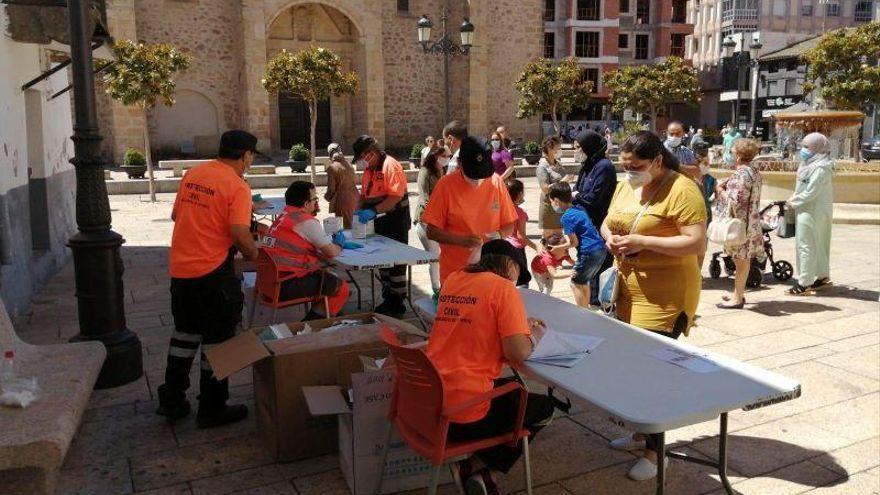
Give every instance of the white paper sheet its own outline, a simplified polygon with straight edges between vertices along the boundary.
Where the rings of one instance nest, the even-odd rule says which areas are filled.
[[[718,365],[706,356],[672,348],[664,348],[647,352],[651,357],[670,364],[681,367],[693,372],[702,373],[708,373],[720,370]]]
[[[596,349],[604,339],[582,334],[558,332],[548,328],[529,358],[528,361],[563,367],[573,367],[585,357]]]

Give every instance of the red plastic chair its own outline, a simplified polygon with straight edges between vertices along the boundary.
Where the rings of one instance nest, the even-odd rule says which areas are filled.
[[[275,261],[268,252],[261,248],[256,263],[256,277],[253,302],[250,315],[249,326],[253,321],[256,308],[258,304],[271,308],[272,312],[269,324],[274,324],[277,310],[292,306],[302,305],[312,303],[323,302],[325,314],[329,316],[329,300],[327,296],[319,295],[290,300],[280,300],[280,294],[281,286],[283,282],[297,278],[296,276],[290,275],[281,276]]]
[[[429,495],[436,494],[440,471],[444,464],[456,459],[466,457],[480,450],[504,444],[513,446],[522,441],[527,494],[532,494],[528,439],[529,431],[522,427],[528,395],[522,384],[515,382],[508,383],[461,404],[450,407],[445,404],[442,378],[423,350],[404,347],[391,329],[385,326],[379,333],[389,348],[396,367],[396,379],[389,414],[390,421],[410,448],[430,461],[434,468],[428,490]],[[447,439],[450,417],[479,404],[490,402],[493,398],[518,391],[520,397],[517,415],[512,419],[510,432],[499,436],[474,441],[452,442]],[[391,426],[385,444],[385,454],[390,442]],[[380,473],[379,486],[376,493],[381,494],[382,477]],[[384,472],[384,455],[380,470]]]

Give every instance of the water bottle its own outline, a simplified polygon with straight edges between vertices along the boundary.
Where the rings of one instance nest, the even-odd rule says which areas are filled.
[[[14,380],[14,350],[10,349],[5,349],[3,357],[2,368],[0,368],[0,388],[5,388]]]

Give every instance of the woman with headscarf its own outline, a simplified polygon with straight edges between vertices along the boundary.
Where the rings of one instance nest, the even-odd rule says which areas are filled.
[[[582,207],[587,213],[593,225],[599,228],[607,215],[609,206],[617,184],[616,170],[611,160],[607,158],[607,140],[596,132],[589,130],[585,130],[578,135],[574,144],[575,152],[575,160],[582,164],[574,189],[577,194],[573,201],[574,205]],[[591,279],[590,287],[591,305],[598,305],[598,281],[599,275]],[[613,264],[613,256],[606,256],[605,260],[599,270],[600,274]]]
[[[830,274],[830,255],[832,224],[833,198],[832,178],[833,174],[833,163],[830,158],[828,139],[820,133],[811,133],[803,139],[800,154],[801,163],[797,172],[795,193],[788,201],[788,205],[796,211],[796,245],[798,277],[794,286],[786,292],[790,295],[810,295],[817,289],[825,288],[831,285]]]

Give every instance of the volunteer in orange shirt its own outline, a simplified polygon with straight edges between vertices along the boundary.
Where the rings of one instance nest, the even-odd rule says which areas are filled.
[[[364,161],[360,203],[360,209],[354,213],[363,224],[373,219],[376,233],[408,245],[408,233],[412,225],[407,192],[407,179],[400,163],[379,148],[375,139],[368,135],[362,135],[353,143],[354,161]],[[379,270],[382,289],[383,302],[376,307],[376,312],[399,318],[407,311],[404,302],[407,290],[406,279],[406,265],[401,265]]]
[[[429,337],[426,353],[441,375],[447,408],[463,403],[511,380],[500,378],[505,363],[519,363],[528,358],[543,332],[543,322],[527,318],[525,307],[514,284],[520,272],[529,269],[520,262],[516,248],[504,240],[494,240],[482,245],[480,261],[450,275],[441,287],[435,321]],[[469,441],[493,437],[509,432],[518,407],[518,393],[511,393],[472,407],[452,417],[448,432],[449,441]],[[520,447],[503,445],[477,452],[476,459],[457,463],[457,474],[461,483],[466,483],[467,493],[497,494],[496,476],[508,472],[521,455]],[[523,426],[531,432],[530,439],[553,418],[554,400],[548,396],[529,393]]]
[[[187,172],[180,184],[172,213],[174,228],[170,247],[171,303],[175,327],[170,340],[164,384],[158,388],[159,406],[156,413],[174,420],[189,415],[190,405],[186,398],[191,365],[199,349],[220,343],[232,337],[241,318],[243,299],[239,280],[234,273],[233,259],[237,249],[247,259],[255,259],[258,251],[250,231],[252,209],[251,190],[242,177],[252,164],[258,139],[245,131],[233,130],[222,135],[217,159],[194,168]],[[245,405],[228,406],[228,380],[217,381],[202,351],[199,402],[196,426],[203,428],[218,426],[244,419],[248,413]]]
[[[491,160],[491,151],[484,139],[468,136],[463,139],[459,151],[459,170],[440,179],[437,183],[421,219],[427,226],[427,234],[429,238],[439,243],[441,249],[439,259],[441,285],[451,273],[463,268],[478,258],[480,246],[487,240],[505,238],[512,234],[518,215],[504,183],[494,171]]]

